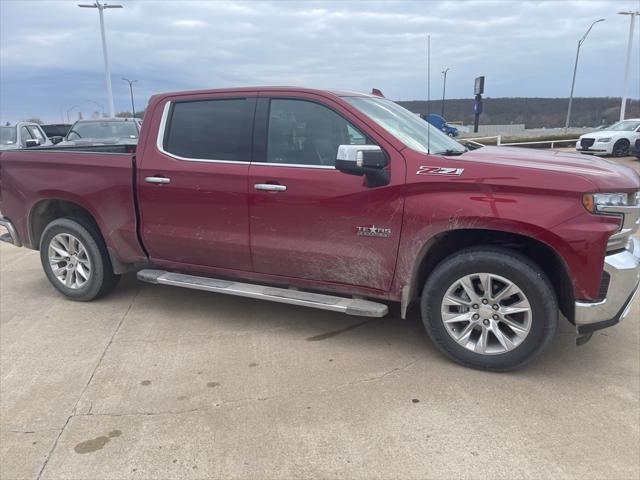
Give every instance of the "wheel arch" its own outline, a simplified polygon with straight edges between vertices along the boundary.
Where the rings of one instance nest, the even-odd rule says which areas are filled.
[[[113,272],[117,274],[126,272],[130,270],[130,266],[121,262],[114,253],[113,249],[108,246],[103,232],[94,213],[86,207],[72,200],[62,198],[52,197],[41,199],[34,203],[29,212],[28,223],[28,232],[30,244],[33,249],[39,250],[42,235],[48,224],[57,219],[67,217],[79,219],[89,222],[94,229],[100,234],[100,240],[104,245],[107,251]]]
[[[37,201],[31,208],[29,212],[28,227],[29,240],[32,248],[38,250],[42,235],[47,225],[58,218],[70,217],[81,218],[90,222],[101,234],[104,237],[94,216],[90,210],[76,202],[65,199],[57,198],[45,198]]]
[[[538,239],[522,234],[505,231],[480,228],[449,230],[436,235],[427,241],[419,251],[412,274],[408,290],[403,292],[402,311],[404,316],[409,303],[417,299],[421,291],[421,287],[426,281],[429,275],[440,262],[457,251],[472,246],[497,246],[518,251],[525,255],[537,264],[549,278],[556,293],[560,309],[563,315],[572,322],[574,317],[574,301],[573,284],[571,280],[570,271],[564,259],[548,244]]]

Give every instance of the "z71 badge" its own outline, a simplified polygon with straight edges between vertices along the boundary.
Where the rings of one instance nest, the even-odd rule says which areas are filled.
[[[420,166],[416,174],[419,175],[436,175],[455,176],[459,176],[464,172],[464,168],[437,167],[427,166]]]

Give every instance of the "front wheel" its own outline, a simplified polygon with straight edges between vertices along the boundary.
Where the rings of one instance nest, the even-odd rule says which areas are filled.
[[[621,139],[616,142],[613,147],[612,152],[613,157],[623,157],[629,155],[630,147],[630,142],[625,139]]]
[[[45,229],[41,237],[40,254],[42,266],[51,284],[60,292],[71,300],[82,301],[89,301],[106,294],[115,288],[120,277],[114,274],[104,242],[99,232],[92,223],[83,219],[62,218],[53,221]]]
[[[538,266],[526,257],[517,252],[500,248],[482,247],[465,250],[442,261],[434,270],[425,284],[421,300],[421,311],[424,325],[431,339],[440,350],[456,361],[470,367],[496,371],[505,371],[517,368],[531,360],[546,348],[554,336],[558,319],[558,308],[555,294],[548,279]]]

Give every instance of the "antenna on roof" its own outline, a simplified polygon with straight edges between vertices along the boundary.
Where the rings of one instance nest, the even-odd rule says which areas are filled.
[[[380,90],[376,88],[372,88],[371,94],[375,96],[376,96],[380,97],[385,98],[383,94]]]
[[[428,154],[430,154],[430,136],[431,124],[429,123],[430,109],[430,36],[428,33],[427,38],[427,118],[426,118],[428,130]]]

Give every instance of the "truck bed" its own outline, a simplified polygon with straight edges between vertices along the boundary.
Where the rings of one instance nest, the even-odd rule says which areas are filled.
[[[133,263],[146,259],[137,237],[134,181],[135,175],[132,145],[106,145],[102,146],[62,147],[42,147],[0,152],[0,197],[4,212],[26,212],[21,218],[8,218],[13,222],[24,245],[30,248],[38,248],[37,241],[32,241],[32,237],[38,239],[44,223],[50,221],[43,215],[52,199],[63,205],[55,208],[79,208],[89,213],[96,221],[105,238],[106,244],[117,250],[121,261]]]

